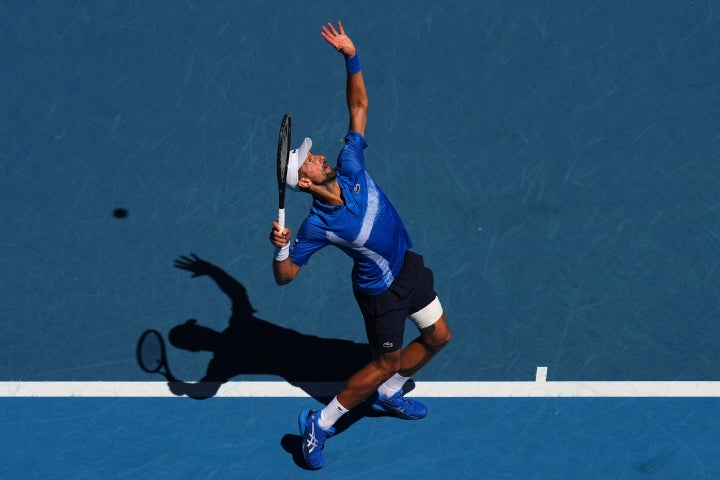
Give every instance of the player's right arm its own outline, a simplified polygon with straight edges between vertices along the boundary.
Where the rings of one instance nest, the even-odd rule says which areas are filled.
[[[270,233],[270,241],[276,248],[276,255],[273,261],[273,271],[276,283],[279,285],[285,285],[289,283],[296,277],[300,270],[301,266],[293,263],[289,256],[289,248],[291,236],[291,231],[286,227],[281,233],[278,222],[273,222],[273,227]]]

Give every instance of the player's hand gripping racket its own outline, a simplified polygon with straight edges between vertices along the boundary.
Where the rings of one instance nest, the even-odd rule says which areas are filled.
[[[281,232],[285,229],[285,200],[286,184],[291,138],[291,115],[285,114],[282,119],[279,134],[277,154],[277,176],[279,199],[278,223]]]
[[[165,376],[169,382],[175,382],[177,381],[170,371],[167,361],[165,344],[161,334],[156,330],[151,329],[144,332],[139,339],[136,350],[137,360],[141,368],[148,373],[159,373]]]

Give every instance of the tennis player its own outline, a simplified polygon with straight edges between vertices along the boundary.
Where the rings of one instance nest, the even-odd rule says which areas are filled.
[[[356,48],[345,32],[341,22],[336,27],[330,23],[322,28],[321,36],[344,56],[347,75],[346,93],[350,122],[335,168],[328,165],[324,156],[311,152],[312,141],[307,137],[290,155],[286,186],[292,190],[309,193],[313,199],[310,214],[303,222],[291,248],[291,231],[286,228],[281,232],[275,221],[269,237],[275,248],[273,270],[276,282],[281,286],[291,282],[314,253],[329,244],[339,248],[353,259],[352,280],[354,294],[363,316],[371,352],[371,361],[351,377],[333,400],[322,410],[303,410],[299,417],[304,457],[309,468],[318,469],[324,465],[322,450],[326,439],[334,433],[333,426],[341,416],[370,397],[374,410],[405,419],[420,419],[427,415],[427,407],[420,402],[403,396],[402,386],[450,341],[451,333],[433,284],[433,274],[423,263],[423,257],[412,251],[412,242],[396,210],[365,170],[364,150],[367,146],[364,136],[367,117],[368,99]],[[409,316],[419,330],[419,336],[403,349],[404,323]]]

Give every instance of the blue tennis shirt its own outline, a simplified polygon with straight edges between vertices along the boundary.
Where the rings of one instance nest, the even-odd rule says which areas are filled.
[[[402,267],[405,252],[412,247],[412,241],[397,212],[387,197],[374,182],[365,169],[364,152],[367,144],[362,135],[350,129],[344,138],[345,144],[338,156],[336,169],[338,181],[345,203],[339,206],[329,206],[314,198],[308,217],[301,224],[290,252],[290,258],[296,265],[306,265],[313,254],[329,244],[341,249],[354,260],[352,275],[353,289],[373,296],[387,290]]]

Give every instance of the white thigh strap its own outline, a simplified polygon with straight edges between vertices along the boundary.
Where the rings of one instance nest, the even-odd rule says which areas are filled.
[[[421,330],[430,326],[437,322],[443,314],[443,309],[438,297],[436,295],[435,299],[422,309],[410,315],[410,317],[416,325]]]

